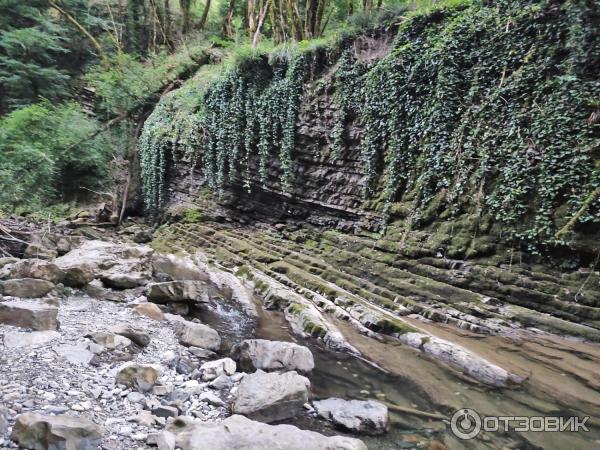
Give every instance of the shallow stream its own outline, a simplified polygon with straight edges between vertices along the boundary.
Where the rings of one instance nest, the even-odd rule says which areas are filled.
[[[398,405],[407,405],[419,410],[430,411],[432,407],[415,385],[408,380],[385,372],[364,361],[348,354],[326,350],[313,339],[299,339],[293,335],[281,312],[260,310],[258,319],[250,317],[236,302],[226,298],[212,300],[209,306],[200,308],[193,315],[220,332],[226,349],[245,339],[254,338],[295,342],[310,348],[315,358],[315,368],[310,375],[313,400],[334,397],[348,399],[374,399]],[[424,421],[420,419],[391,412],[391,431],[384,436],[358,436],[368,445],[369,449],[383,449],[414,448],[417,443],[425,444],[446,428],[442,422]],[[328,435],[337,434],[346,434],[341,430],[334,429],[326,421],[313,418],[308,413],[290,422],[300,428],[314,430]]]
[[[193,315],[217,330],[221,334],[226,350],[243,339],[256,338],[297,342],[310,348],[315,358],[315,368],[310,376],[313,399],[336,397],[347,399],[376,399],[417,413],[397,412],[390,408],[391,431],[383,436],[359,436],[371,450],[401,449],[405,448],[454,449],[510,448],[529,449],[599,449],[600,445],[598,429],[585,434],[563,433],[486,433],[471,441],[461,441],[454,437],[443,420],[425,417],[417,412],[437,414],[449,419],[455,409],[468,406],[486,414],[521,415],[570,415],[572,411],[531,389],[501,390],[470,383],[457,374],[409,349],[391,342],[382,343],[358,334],[346,323],[336,323],[350,341],[380,366],[375,365],[350,355],[326,350],[314,339],[299,339],[293,335],[281,312],[263,310],[257,300],[259,318],[254,318],[245,313],[242,307],[227,294],[212,299],[210,304],[194,311]],[[335,430],[325,421],[314,418],[308,413],[288,423],[325,434],[345,434],[340,430]]]

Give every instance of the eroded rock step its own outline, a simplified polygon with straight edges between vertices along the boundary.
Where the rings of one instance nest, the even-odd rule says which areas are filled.
[[[559,319],[553,316],[535,314],[534,310],[516,306],[503,307],[502,292],[491,292],[484,286],[474,292],[463,288],[465,276],[474,270],[445,270],[426,264],[411,261],[402,264],[406,268],[399,268],[385,264],[373,256],[369,258],[348,250],[345,242],[334,248],[325,237],[321,245],[328,251],[323,251],[320,246],[310,250],[318,259],[308,253],[305,247],[267,232],[251,234],[244,231],[249,237],[231,235],[231,230],[216,230],[205,226],[187,226],[182,232],[192,233],[193,239],[205,239],[208,245],[218,245],[221,253],[233,253],[234,259],[224,254],[218,259],[225,263],[239,263],[244,259],[252,264],[265,263],[276,271],[289,272],[286,268],[293,267],[296,280],[302,277],[301,284],[312,285],[313,289],[329,297],[335,297],[336,290],[331,283],[395,312],[399,309],[398,305],[407,305],[410,313],[418,313],[429,319],[446,322],[478,332],[487,332],[481,320],[490,318],[502,321],[509,319],[558,331],[562,333],[582,336],[594,340],[600,339],[600,332],[588,326]],[[543,303],[524,302],[517,299],[517,302],[544,309],[553,308]],[[567,287],[554,283],[554,290],[574,289],[571,282]],[[513,286],[521,298],[527,298],[529,291],[519,291],[520,287]],[[506,286],[495,280],[495,288],[505,292]],[[566,309],[572,308],[571,304],[563,302]],[[326,278],[320,283],[315,278]],[[311,276],[303,276],[307,271]],[[486,266],[480,270],[489,270]],[[592,311],[596,315],[597,308]]]
[[[311,235],[303,231],[304,236],[297,243],[293,234],[267,230],[237,229],[221,224],[190,224],[171,228],[171,238],[178,239],[181,247],[193,252],[201,246],[213,261],[243,276],[257,270],[310,299],[322,309],[326,304],[321,298],[333,299],[341,294],[384,309],[384,305],[395,305],[385,310],[392,314],[407,314],[403,309],[407,307],[409,315],[402,318],[434,334],[470,348],[525,376],[530,376],[523,389],[502,393],[507,403],[505,410],[529,410],[530,414],[557,410],[541,398],[551,399],[566,410],[576,409],[581,413],[598,410],[597,382],[594,371],[600,361],[597,346],[561,339],[555,336],[529,332],[523,333],[518,320],[532,314],[536,322],[523,321],[523,326],[547,320],[546,329],[576,335],[596,331],[571,322],[540,314],[534,310],[503,303],[502,292],[495,294],[482,289],[465,290],[464,276],[473,270],[471,266],[458,262],[451,263],[423,258],[398,262],[390,254],[366,245],[363,239],[360,245],[355,242],[356,251],[344,241],[346,236],[330,232],[320,235]],[[520,293],[539,285],[540,291],[555,292],[578,283],[581,277],[552,278],[522,269],[503,278],[492,279],[495,286],[501,286],[500,280],[516,283],[512,287]],[[415,376],[434,399],[447,399],[454,395],[452,391],[440,396],[444,383],[451,391],[456,379],[451,378],[441,383],[437,373],[435,382],[427,381],[427,376]],[[477,270],[502,275],[506,269],[478,264]],[[468,402],[481,403],[484,395],[471,388]],[[365,355],[372,351],[372,344],[356,346]],[[342,332],[350,336],[350,331],[342,328]],[[388,348],[386,357],[393,359]]]
[[[351,321],[360,329],[364,328],[392,335],[404,343],[487,384],[502,386],[521,382],[523,377],[513,374],[477,355],[467,349],[444,340],[409,324],[392,313],[401,307],[405,316],[410,311],[391,302],[384,302],[384,309],[353,294],[328,281],[305,271],[305,266],[291,266],[282,274],[282,259],[286,257],[293,262],[292,251],[287,251],[285,255],[273,248],[267,255],[249,242],[240,240],[226,231],[214,231],[200,225],[195,227],[208,234],[207,240],[220,243],[219,252],[225,249],[236,256],[234,261],[244,261],[258,267],[260,274],[252,270],[248,273],[267,300],[272,302],[273,298],[286,309],[286,316],[296,331],[294,315],[301,321],[301,329],[317,337],[321,337],[333,349],[344,349],[356,353],[354,347],[346,341],[336,328],[327,323],[311,304],[301,298],[291,299],[278,285],[282,284],[303,297],[311,300],[324,311],[331,313],[346,320],[355,319]],[[201,238],[198,233],[180,228],[177,233],[194,237],[196,242]],[[321,294],[323,285],[331,291]],[[254,262],[252,255],[260,262]]]

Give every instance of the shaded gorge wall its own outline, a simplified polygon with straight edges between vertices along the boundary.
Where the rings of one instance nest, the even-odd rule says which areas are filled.
[[[199,208],[202,217],[227,217],[242,221],[293,222],[335,228],[394,241],[392,252],[410,257],[491,258],[510,263],[515,257],[529,259],[548,258],[567,269],[594,264],[600,248],[600,80],[599,9],[594,1],[502,1],[483,6],[478,2],[461,2],[421,14],[395,18],[384,28],[344,37],[326,44],[318,43],[283,48],[268,54],[257,53],[238,57],[234,64],[205,67],[183,87],[165,98],[146,122],[140,143],[145,203],[150,210]]]

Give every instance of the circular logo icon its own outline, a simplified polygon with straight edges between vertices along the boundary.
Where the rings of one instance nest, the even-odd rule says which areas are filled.
[[[473,439],[475,437],[480,433],[482,426],[482,421],[480,415],[473,409],[464,408],[456,411],[451,418],[451,429],[454,435],[460,439],[465,440]]]

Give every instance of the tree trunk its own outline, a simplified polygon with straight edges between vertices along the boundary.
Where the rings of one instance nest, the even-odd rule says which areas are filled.
[[[182,28],[182,33],[187,34],[190,29],[190,12],[192,0],[180,0],[179,5],[180,3],[180,8],[182,12],[182,21],[183,19]]]
[[[324,35],[326,28],[332,16],[334,11],[332,7],[327,15],[327,16],[320,26],[320,36]]]
[[[250,36],[253,36],[256,30],[256,25],[257,27],[255,14],[256,4],[256,0],[248,0],[246,9],[247,25],[248,32]]]
[[[317,24],[319,0],[307,0],[306,5],[305,15],[304,34],[303,39],[309,39],[315,37],[316,26]]]
[[[170,0],[164,0],[164,4],[163,9],[164,7],[163,18],[164,24],[163,28],[166,41],[166,44],[170,47],[172,47],[172,41],[173,43],[171,26],[172,24],[172,20],[170,8]]]
[[[229,0],[227,12],[223,20],[221,33],[223,37],[232,38],[233,36],[232,21],[234,12],[235,0]]]
[[[206,0],[206,3],[200,20],[199,27],[200,29],[204,29],[206,25],[211,4],[211,0]]]
[[[301,18],[298,10],[296,2],[293,0],[287,0],[287,18],[291,28],[294,38],[298,41],[302,40],[302,30],[303,30]],[[281,13],[284,14],[283,7]]]
[[[573,229],[577,223],[579,219],[600,196],[600,186],[591,192],[582,204],[580,208],[562,228],[555,234],[554,238],[558,240],[562,239],[565,235]]]
[[[313,37],[316,38],[320,37],[322,33],[322,25],[323,21],[324,13],[326,6],[327,0],[317,0],[317,6],[315,22],[313,33]]]
[[[50,0],[49,5],[56,10],[62,15],[84,35],[92,44],[97,50],[99,58],[104,62],[106,62],[107,58],[105,53],[102,47],[98,41],[71,15],[65,10],[58,6],[54,1]]]
[[[270,14],[270,18],[272,26],[273,32],[273,39],[276,44],[287,41],[289,33],[288,30],[287,23],[284,17],[284,8],[285,8],[283,0],[271,1]]]
[[[256,30],[254,34],[252,44],[253,48],[257,47],[260,36],[260,32],[266,16],[269,7],[271,2],[271,0],[266,0],[265,4],[263,6],[262,4],[262,9],[260,12],[260,16],[258,19],[258,23],[256,27]]]

